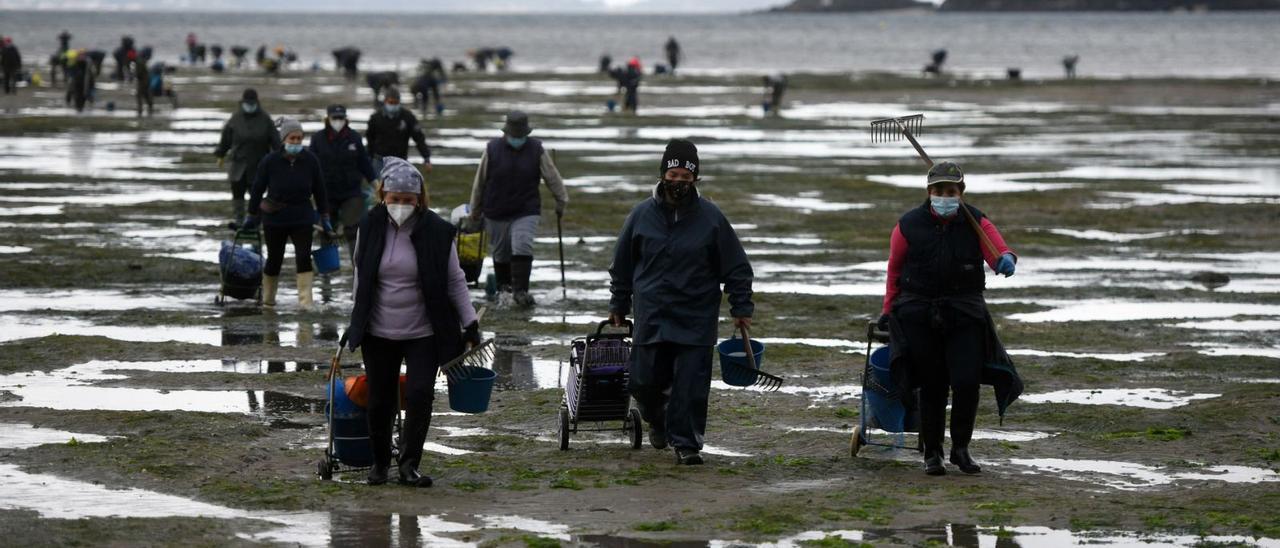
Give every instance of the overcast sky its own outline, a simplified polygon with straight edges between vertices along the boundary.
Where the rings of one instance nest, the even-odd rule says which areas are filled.
[[[634,12],[678,14],[682,13],[733,12],[753,11],[788,3],[788,0],[636,0],[363,0],[358,3],[360,12],[495,12],[499,13],[592,12]],[[297,11],[301,4],[297,1],[271,0],[0,0],[0,9],[47,9],[114,10],[125,9],[158,10],[240,11],[247,10],[280,11]],[[307,0],[304,4],[307,11],[352,11],[352,3],[348,0]]]

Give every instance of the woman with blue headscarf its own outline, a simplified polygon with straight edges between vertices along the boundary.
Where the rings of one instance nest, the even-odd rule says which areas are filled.
[[[367,481],[371,486],[388,482],[391,454],[392,424],[398,404],[397,397],[401,363],[406,364],[405,419],[399,450],[399,483],[424,488],[432,485],[432,479],[418,472],[432,411],[435,379],[439,367],[462,353],[465,345],[480,344],[479,326],[457,255],[455,227],[429,209],[425,181],[416,167],[401,158],[387,157],[380,174],[382,183],[377,192],[379,201],[359,224],[356,242],[354,304],[346,339],[351,351],[362,346],[369,389],[368,416],[374,462]]]

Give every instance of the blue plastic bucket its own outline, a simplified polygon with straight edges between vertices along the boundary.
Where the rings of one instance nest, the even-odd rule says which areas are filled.
[[[468,366],[463,366],[464,372],[457,381],[451,376],[448,381],[449,403],[451,409],[458,412],[467,413],[481,413],[487,410],[497,375],[495,371],[484,368]]]
[[[312,252],[312,256],[316,271],[320,274],[328,274],[340,270],[340,254],[338,245],[335,243],[330,243],[321,246]]]
[[[615,112],[617,105],[617,101],[612,99],[608,99],[606,103],[606,107],[609,112]]]
[[[867,403],[872,426],[888,432],[903,432],[906,425],[906,409],[899,398],[893,395],[897,391],[890,372],[891,350],[887,345],[874,350],[870,357],[870,372],[875,384],[869,383],[864,392]],[[879,385],[884,391],[880,390],[873,385]]]
[[[331,414],[333,442],[333,454],[341,463],[354,467],[364,467],[372,464],[372,451],[369,435],[366,411],[355,403],[347,396],[343,379],[336,378],[329,383],[332,390],[332,399],[326,413]]]
[[[735,337],[720,342],[717,347],[721,368],[721,378],[727,385],[743,387],[749,386],[756,382],[757,374],[750,370],[750,366],[744,351],[743,339]],[[764,344],[753,339],[751,342],[756,368],[760,368],[763,362],[764,350]]]

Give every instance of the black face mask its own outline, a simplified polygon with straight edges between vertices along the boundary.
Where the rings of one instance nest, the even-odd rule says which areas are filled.
[[[661,181],[661,190],[669,199],[675,203],[681,204],[687,201],[693,194],[694,186],[694,182],[679,182],[663,179]]]

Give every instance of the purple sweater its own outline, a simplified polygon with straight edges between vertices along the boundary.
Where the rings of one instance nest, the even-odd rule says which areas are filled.
[[[400,228],[392,222],[388,223],[386,241],[376,278],[378,286],[373,304],[368,333],[378,337],[394,340],[405,340],[432,336],[435,331],[427,317],[424,297],[419,285],[416,253],[410,238],[416,218],[411,218]],[[451,248],[448,270],[447,292],[457,312],[462,326],[466,326],[477,319],[466,284],[465,276],[460,267],[456,245]]]

